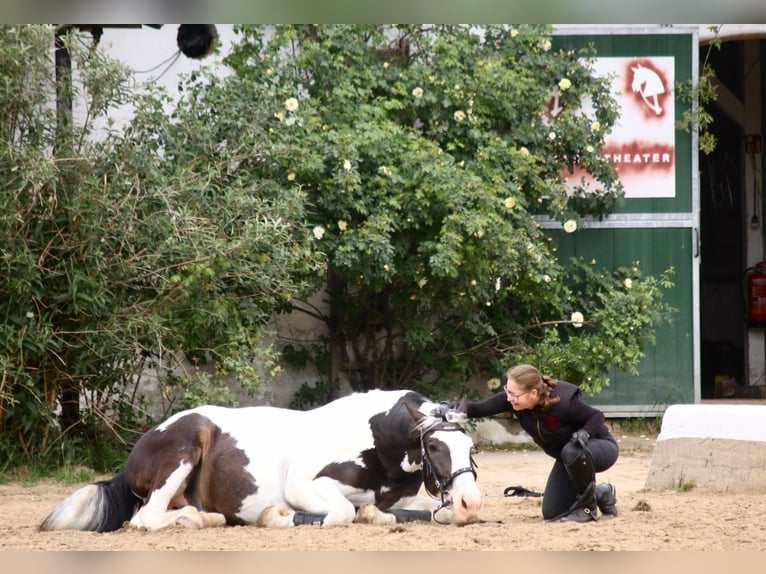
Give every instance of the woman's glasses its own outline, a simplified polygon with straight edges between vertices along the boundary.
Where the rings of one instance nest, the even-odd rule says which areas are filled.
[[[513,400],[517,400],[521,397],[529,393],[531,391],[526,391],[522,393],[517,394],[512,392],[509,390],[507,385],[506,384],[503,388],[508,397],[512,399]]]

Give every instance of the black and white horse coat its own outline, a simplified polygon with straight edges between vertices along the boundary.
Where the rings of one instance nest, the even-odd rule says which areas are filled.
[[[58,505],[41,524],[41,530],[71,529],[105,531],[119,529],[127,520],[133,526],[154,530],[180,523],[192,528],[230,524],[256,524],[262,526],[290,526],[303,523],[302,514],[318,516],[323,526],[357,522],[392,523],[397,517],[385,511],[396,509],[426,509],[435,520],[462,525],[478,522],[482,501],[471,456],[473,442],[460,426],[429,414],[438,405],[413,391],[373,391],[350,395],[308,412],[261,406],[238,408],[205,406],[177,413],[142,436],[131,451],[124,470],[110,480],[83,486]],[[419,495],[424,479],[426,490],[435,496]]]

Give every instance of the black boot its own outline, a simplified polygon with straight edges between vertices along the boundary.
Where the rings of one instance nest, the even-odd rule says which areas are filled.
[[[560,522],[578,522],[582,523],[597,520],[598,516],[595,480],[588,485],[584,491],[580,493],[573,504],[564,516],[560,518]]]
[[[598,510],[596,494],[595,471],[587,447],[578,446],[570,443],[562,454],[565,468],[575,490],[578,494],[574,502],[567,511],[555,519],[560,521],[587,522],[598,519]]]
[[[613,484],[609,483],[603,483],[596,485],[595,492],[598,508],[604,515],[617,516],[618,514],[616,507],[616,490]]]

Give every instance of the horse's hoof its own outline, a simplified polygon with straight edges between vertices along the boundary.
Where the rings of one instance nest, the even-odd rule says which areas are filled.
[[[396,517],[392,514],[384,512],[373,505],[363,505],[357,510],[354,522],[364,524],[386,525],[395,524],[396,522]]]
[[[220,513],[208,512],[202,512],[201,515],[204,528],[220,527],[226,525],[226,519],[224,515]]]
[[[191,530],[197,530],[201,529],[205,527],[204,518],[199,514],[188,514],[177,517],[176,524],[184,527]]]
[[[256,526],[262,527],[281,528],[290,527],[294,526],[293,519],[293,511],[285,508],[274,506],[269,506],[262,511],[256,522]]]

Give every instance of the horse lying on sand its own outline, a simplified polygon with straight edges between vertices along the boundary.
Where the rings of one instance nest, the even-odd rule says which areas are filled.
[[[197,529],[212,526],[252,524],[274,528],[316,523],[328,526],[358,522],[385,524],[415,520],[431,520],[460,526],[478,522],[483,500],[477,484],[472,441],[460,424],[430,414],[439,405],[414,391],[374,391],[352,394],[307,412],[263,406],[236,408],[205,406],[180,412],[145,433],[132,449],[124,470],[109,480],[82,486],[57,506],[39,526],[43,531],[70,529],[104,532],[121,528],[128,521],[131,526],[155,530],[178,524]],[[418,495],[422,485],[431,496]],[[465,402],[456,410],[465,412]]]

